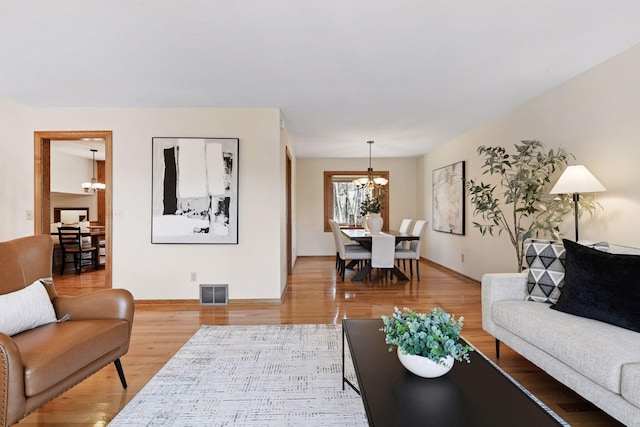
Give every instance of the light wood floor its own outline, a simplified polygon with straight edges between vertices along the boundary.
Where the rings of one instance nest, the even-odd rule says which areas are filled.
[[[20,426],[105,426],[135,395],[202,325],[251,324],[340,323],[343,318],[370,318],[392,313],[394,306],[411,308],[421,311],[440,306],[457,316],[465,316],[464,336],[573,426],[620,426],[614,420],[560,384],[504,345],[499,362],[495,359],[494,340],[481,329],[480,285],[430,263],[421,262],[421,282],[414,280],[406,283],[391,283],[374,275],[372,281],[354,283],[348,279],[353,273],[348,271],[345,283],[337,279],[333,258],[327,257],[299,258],[289,279],[287,291],[282,301],[231,301],[228,306],[201,307],[196,303],[161,303],[137,302],[130,352],[121,359],[129,386],[127,390],[122,390],[114,366],[110,365],[20,422]],[[90,272],[78,276],[71,274],[54,277],[59,294],[76,295],[95,290],[103,286],[103,272]],[[491,385],[487,383],[487,393],[492,393]]]

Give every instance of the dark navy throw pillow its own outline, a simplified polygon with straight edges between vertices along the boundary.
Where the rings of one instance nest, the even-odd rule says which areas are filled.
[[[636,255],[616,254],[609,253],[586,247],[564,238],[563,243],[566,250],[566,260],[564,286],[557,302],[551,308],[560,311],[605,322],[635,331],[640,332],[640,256]]]

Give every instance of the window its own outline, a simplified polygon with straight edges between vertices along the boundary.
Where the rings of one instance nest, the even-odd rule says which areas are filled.
[[[358,188],[351,182],[358,178],[367,177],[367,171],[324,171],[324,231],[328,232],[331,231],[328,220],[333,219],[339,223],[342,227],[351,227],[356,228],[362,226],[362,217],[360,213],[360,204],[367,194],[372,195],[372,191],[364,188]],[[389,208],[388,203],[389,197],[389,186],[387,185],[384,190],[387,195],[382,202],[383,208],[381,214],[384,220],[385,229],[388,229],[388,218]],[[375,177],[382,177],[388,179],[388,171],[375,172]]]
[[[360,205],[365,199],[367,195],[372,197],[372,190],[353,185],[353,177],[343,176],[332,176],[333,196],[333,219],[342,226],[361,226],[363,217],[361,214]]]

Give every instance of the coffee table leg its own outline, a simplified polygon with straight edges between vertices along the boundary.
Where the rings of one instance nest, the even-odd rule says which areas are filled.
[[[345,388],[345,382],[346,378],[345,371],[345,339],[344,324],[342,324],[342,389],[344,392]]]
[[[346,378],[345,359],[345,335],[344,320],[342,326],[342,390],[345,391],[345,383],[351,387],[358,395],[361,395],[360,391],[356,387],[353,383],[352,383]]]

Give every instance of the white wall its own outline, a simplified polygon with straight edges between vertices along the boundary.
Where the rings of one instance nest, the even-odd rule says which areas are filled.
[[[7,240],[15,237],[33,234],[33,221],[27,221],[27,211],[33,211],[34,199],[33,147],[34,141],[33,131],[29,132],[30,112],[26,107],[0,97],[0,240]]]
[[[521,140],[538,138],[549,147],[562,147],[576,156],[575,164],[585,164],[609,191],[598,194],[598,199],[604,209],[592,218],[585,214],[580,220],[580,240],[604,240],[622,245],[640,246],[640,187],[635,179],[640,153],[640,86],[638,78],[640,74],[640,45],[617,56],[510,112],[440,147],[422,158],[418,170],[421,200],[419,212],[431,217],[431,170],[462,160],[467,161],[467,178],[484,178],[476,151],[479,145],[501,145],[509,147]],[[481,236],[477,229],[472,227],[472,211],[467,199],[466,236],[453,236],[428,230],[425,257],[478,280],[486,272],[514,271],[516,267],[515,253],[506,235],[498,237]],[[573,215],[566,218],[563,228],[568,238],[573,238]],[[465,262],[460,262],[460,254],[465,254]]]
[[[33,222],[26,219],[26,212],[33,209],[33,132],[37,130],[113,130],[113,208],[123,218],[113,222],[114,250],[113,285],[131,290],[138,299],[196,299],[199,283],[229,283],[231,298],[279,298],[285,283],[284,224],[284,147],[292,145],[280,128],[279,109],[31,109],[0,97],[0,241],[33,234]],[[585,164],[609,190],[598,197],[605,209],[593,218],[583,217],[580,222],[581,239],[606,241],[640,247],[640,188],[634,179],[640,152],[640,84],[640,49],[639,45],[510,112],[444,145],[419,159],[374,159],[374,170],[390,170],[391,227],[397,227],[403,217],[431,219],[431,170],[462,160],[467,161],[467,177],[481,177],[480,163],[475,152],[479,145],[510,145],[524,139],[540,139],[550,147],[563,147],[577,156],[576,163]],[[240,137],[240,245],[150,245],[151,141],[152,136]],[[324,170],[367,170],[367,159],[294,159],[294,255],[332,255],[334,250],[331,234],[323,231],[323,191],[322,174]],[[431,260],[478,279],[487,272],[515,270],[513,250],[506,236],[484,238],[472,225],[472,211],[467,201],[466,236],[456,236],[427,230],[424,255]],[[568,217],[564,228],[570,237],[574,219]],[[188,281],[190,271],[198,272],[198,283]]]
[[[368,167],[368,158],[359,159],[327,158],[321,159],[306,158],[297,160],[296,178],[297,232],[298,240],[297,255],[304,256],[335,255],[335,245],[330,232],[324,232],[324,194],[323,183],[324,171],[366,171]],[[373,169],[378,171],[389,170],[389,203],[390,207],[389,218],[391,229],[398,229],[402,218],[417,218],[417,200],[416,173],[418,161],[414,158],[375,158],[372,162]]]
[[[51,188],[50,213],[50,217],[53,222],[55,207],[89,207],[89,221],[98,221],[97,196],[94,192],[85,193],[80,183],[89,181],[93,173],[93,160],[71,155],[55,150],[51,150],[50,165],[50,184]]]
[[[20,181],[21,192],[3,190],[1,202],[3,217],[14,218],[15,227],[0,230],[0,240],[33,234],[33,221],[26,221],[24,211],[33,208],[33,132],[40,130],[113,130],[113,209],[116,214],[113,223],[113,286],[130,289],[136,299],[198,299],[198,284],[229,284],[230,299],[247,299],[280,298],[282,285],[280,252],[272,249],[280,245],[282,229],[280,220],[281,204],[280,111],[274,108],[256,109],[28,109],[2,100],[0,108],[10,116],[27,117],[19,125],[0,129],[0,159],[10,154],[12,163],[20,166],[9,172],[2,166],[2,183]],[[154,245],[150,244],[151,216],[151,142],[153,136],[176,137],[236,137],[240,138],[239,191],[239,245]],[[197,272],[198,282],[190,282],[190,272]]]
[[[81,182],[89,182],[93,174],[92,160],[73,155],[71,155],[55,150],[51,150],[50,159],[50,187],[51,192],[67,193],[74,194],[84,194],[84,190],[81,186]]]

